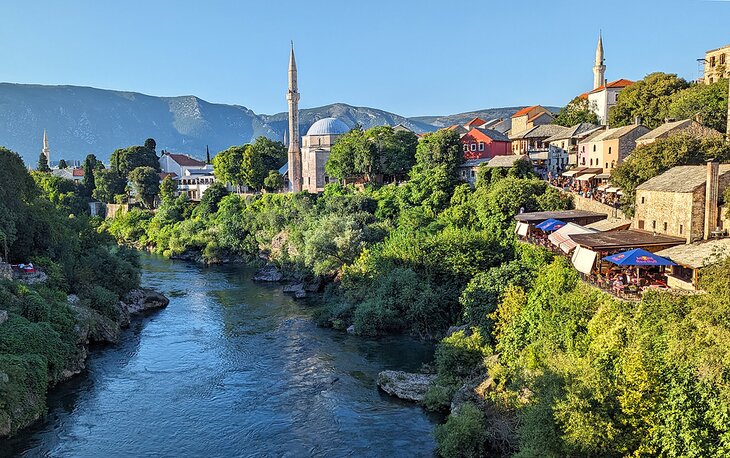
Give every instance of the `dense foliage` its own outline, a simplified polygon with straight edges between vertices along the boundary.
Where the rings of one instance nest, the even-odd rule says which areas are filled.
[[[598,125],[599,121],[596,111],[587,98],[576,97],[558,112],[553,123],[559,125],[566,127],[570,127],[582,123],[588,123]]]
[[[0,280],[0,308],[9,314],[8,321],[0,325],[0,429],[14,431],[37,418],[45,409],[45,395],[48,388],[62,378],[64,371],[78,359],[78,320],[75,312],[67,301],[67,294],[77,294],[83,303],[108,318],[115,318],[118,299],[139,284],[139,273],[133,253],[117,247],[112,238],[96,230],[96,222],[88,217],[88,203],[84,186],[43,172],[28,173],[17,154],[0,147],[0,224],[0,241],[7,244],[9,262],[32,262],[49,277],[44,283],[28,285],[7,279]],[[4,246],[0,256],[5,257]]]

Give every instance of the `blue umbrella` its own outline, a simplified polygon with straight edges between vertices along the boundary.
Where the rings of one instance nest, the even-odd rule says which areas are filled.
[[[546,220],[541,223],[537,224],[535,227],[542,230],[546,232],[549,231],[553,231],[558,229],[566,225],[566,223],[562,221],[555,219],[550,218]]]
[[[622,266],[673,266],[677,264],[665,258],[661,257],[642,249],[637,248],[602,258],[612,263]]]

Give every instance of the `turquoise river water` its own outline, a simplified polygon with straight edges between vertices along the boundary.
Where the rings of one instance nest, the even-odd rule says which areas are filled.
[[[378,372],[385,369],[416,370],[432,358],[433,346],[403,337],[370,340],[315,326],[308,309],[281,292],[281,286],[255,284],[250,280],[253,270],[239,266],[207,267],[143,255],[143,284],[166,294],[172,300],[167,308],[135,320],[117,345],[93,348],[87,363],[87,372],[52,390],[47,417],[11,439],[0,440],[0,456],[101,457],[225,457],[252,456],[293,457],[322,456],[386,457],[433,456],[435,445],[431,433],[438,418],[427,415],[419,406],[399,401],[379,391],[375,382]]]

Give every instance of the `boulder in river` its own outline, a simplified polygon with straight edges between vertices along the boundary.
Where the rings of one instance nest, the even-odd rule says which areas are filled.
[[[123,308],[127,315],[131,315],[147,311],[166,307],[169,303],[169,299],[160,293],[150,289],[141,288],[130,291],[122,300]]]
[[[418,402],[422,401],[426,393],[436,376],[431,374],[410,373],[401,371],[386,370],[379,373],[377,381],[378,385],[382,390],[391,395],[406,400]]]
[[[298,299],[304,299],[307,295],[305,284],[302,282],[298,282],[284,286],[283,291],[285,293],[291,294]]]
[[[257,271],[253,278],[254,281],[259,282],[278,282],[282,280],[283,274],[277,269],[278,268],[270,263]]]

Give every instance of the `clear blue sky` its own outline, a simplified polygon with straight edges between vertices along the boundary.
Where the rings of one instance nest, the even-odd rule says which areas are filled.
[[[258,113],[284,112],[289,39],[295,40],[302,108],[337,102],[380,108],[407,116],[456,113],[488,107],[537,104],[562,105],[592,85],[592,66],[598,30],[603,29],[608,79],[639,79],[651,71],[673,72],[692,80],[699,74],[696,60],[708,49],[730,44],[730,1],[677,0],[587,1],[534,0],[512,1],[328,1],[192,1],[188,0],[64,1],[3,1],[0,31],[0,81],[25,83],[81,85],[140,92],[155,95],[196,95],[208,101],[243,105]]]

